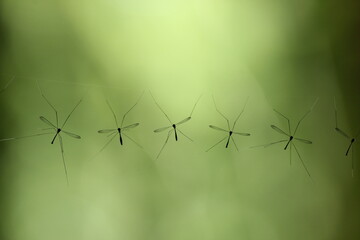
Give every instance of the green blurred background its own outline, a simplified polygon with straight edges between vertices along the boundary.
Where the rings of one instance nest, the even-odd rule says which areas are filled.
[[[41,97],[36,84],[37,80],[50,100],[58,110],[61,122],[81,97],[85,98],[65,128],[82,136],[81,141],[63,136],[70,183],[67,188],[58,142],[52,146],[50,135],[0,143],[1,168],[0,203],[1,216],[0,238],[9,240],[112,239],[182,240],[187,239],[360,239],[359,145],[355,144],[355,176],[351,177],[351,157],[343,156],[349,142],[333,130],[335,125],[333,99],[337,98],[340,128],[353,135],[359,130],[359,59],[360,55],[359,34],[359,3],[355,1],[275,0],[236,1],[226,0],[98,0],[88,1],[52,0],[2,0],[0,6],[0,83],[3,87],[15,75],[15,80],[0,96],[1,123],[0,138],[30,135],[40,132],[45,126],[39,119],[40,114],[55,122],[55,115]],[[314,179],[309,179],[294,152],[293,165],[289,167],[289,153],[282,150],[282,144],[264,149],[251,149],[249,147],[282,139],[269,125],[275,124],[286,130],[286,122],[273,113],[272,108],[276,108],[291,118],[293,126],[318,96],[319,102],[300,128],[297,136],[312,140],[314,145],[296,144]],[[114,122],[105,100],[110,99],[119,119],[145,89],[143,98],[126,119],[127,124],[141,122],[140,126],[128,133],[145,148],[140,148],[125,139],[124,147],[116,139],[101,153],[97,154],[106,141],[106,136],[98,134],[96,130],[114,127]],[[233,121],[249,95],[249,102],[235,130],[252,133],[251,137],[236,137],[240,152],[231,144],[228,150],[222,145],[206,154],[205,150],[225,136],[209,128],[209,123],[226,128],[226,122],[216,113],[211,97],[213,93],[221,110]],[[180,135],[178,142],[171,138],[160,158],[154,159],[166,138],[166,133],[154,134],[153,129],[168,125],[167,121],[152,100],[147,90],[151,90],[157,100],[171,118],[178,121],[188,116],[197,98],[204,93],[191,120],[180,128],[194,140],[193,144]]]

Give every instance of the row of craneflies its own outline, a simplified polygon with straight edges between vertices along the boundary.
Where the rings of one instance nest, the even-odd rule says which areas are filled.
[[[80,135],[64,130],[70,118],[82,101],[81,98],[67,116],[62,124],[59,121],[58,112],[45,95],[39,84],[38,85],[39,90],[42,97],[55,114],[56,123],[53,123],[43,116],[40,116],[40,120],[47,125],[43,132],[31,135],[25,136],[0,139],[0,141],[8,141],[38,136],[54,134],[51,141],[52,145],[58,139],[67,182],[69,183],[67,169],[64,155],[64,151],[62,133],[75,139],[81,139]],[[251,148],[266,147],[282,143],[284,144],[284,150],[290,149],[290,165],[292,160],[291,154],[294,149],[304,169],[311,179],[311,175],[301,156],[295,142],[300,142],[306,144],[312,144],[312,141],[296,137],[299,127],[304,119],[312,112],[318,100],[317,98],[310,109],[301,117],[293,131],[292,130],[289,118],[274,108],[274,112],[283,118],[287,121],[287,130],[284,130],[274,125],[270,125],[272,129],[284,136],[284,139],[261,145],[251,147]],[[114,119],[114,128],[97,130],[99,134],[106,134],[109,139],[96,155],[100,154],[117,136],[121,145],[124,145],[124,138],[126,138],[141,148],[143,147],[126,133],[141,124],[138,122],[123,126],[127,116],[137,105],[144,95],[144,91],[132,106],[124,114],[119,122],[117,116],[110,103],[106,101]],[[236,124],[244,112],[248,101],[247,99],[242,109],[235,119],[231,126],[229,120],[218,108],[214,96],[212,97],[216,112],[226,121],[227,129],[212,125],[208,126],[214,130],[224,132],[225,136],[205,151],[207,152],[224,142],[224,148],[228,148],[231,141],[238,152],[239,149],[234,138],[235,135],[240,136],[250,136],[250,133],[239,132],[235,131]],[[183,119],[175,123],[170,118],[162,108],[150,91],[149,94],[158,108],[169,122],[169,125],[153,130],[158,133],[167,131],[167,136],[161,148],[156,157],[157,160],[163,151],[168,142],[169,138],[173,136],[177,142],[179,134],[191,141],[194,141],[182,131],[178,127],[190,121],[196,107],[202,96],[198,98],[193,107],[190,114]],[[336,102],[334,98],[335,126],[335,130],[350,141],[349,145],[345,153],[347,157],[351,151],[352,159],[351,163],[352,167],[352,175],[354,175],[354,158],[353,145],[360,133],[355,134],[355,137],[351,137],[338,127],[337,112]],[[4,91],[12,81],[13,79],[0,91],[0,93]]]

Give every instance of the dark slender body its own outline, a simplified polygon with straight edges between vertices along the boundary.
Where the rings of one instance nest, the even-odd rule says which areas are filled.
[[[351,141],[351,142],[346,152],[346,156],[347,156],[352,146],[355,141],[354,137]]]
[[[285,150],[286,150],[288,146],[293,139],[293,136],[290,136],[289,140],[286,145],[284,149]]]
[[[120,144],[123,145],[123,142],[121,132],[121,128],[119,128],[117,129],[120,137]]]
[[[175,139],[177,142],[178,138],[177,136],[176,125],[175,124],[172,124],[172,126],[174,130]]]
[[[229,131],[229,136],[226,144],[226,148],[228,148],[229,143],[231,136],[233,132],[231,131]]]
[[[61,130],[62,129],[58,128],[56,133],[51,143],[52,144],[53,144],[57,136],[61,131]]]

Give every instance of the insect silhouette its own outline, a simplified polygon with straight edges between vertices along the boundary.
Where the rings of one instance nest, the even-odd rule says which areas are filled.
[[[50,127],[43,130],[54,130],[55,134],[53,138],[52,139],[51,144],[54,144],[55,141],[58,137],[60,147],[63,164],[67,182],[68,186],[69,184],[68,174],[64,153],[63,141],[61,133],[67,134],[66,135],[76,139],[80,139],[82,138],[78,135],[64,130],[64,128],[73,113],[82,101],[82,99],[78,102],[72,110],[67,116],[65,120],[62,125],[59,125],[58,111],[56,109],[50,102],[46,97],[43,92],[39,85],[38,86],[41,94],[43,98],[46,102],[52,109],[55,113],[56,121],[56,125],[51,122],[46,118],[44,116],[40,116],[40,120],[46,124]]]
[[[112,113],[115,121],[116,127],[117,128],[99,130],[98,133],[103,134],[108,134],[108,137],[110,137],[110,140],[106,142],[106,143],[102,149],[97,153],[99,153],[104,150],[113,139],[117,136],[119,137],[120,145],[124,144],[123,140],[123,136],[124,136],[134,143],[139,147],[141,148],[143,147],[125,133],[127,131],[136,127],[140,125],[140,123],[134,123],[123,127],[124,122],[127,115],[138,103],[144,94],[142,93],[134,105],[123,115],[122,120],[120,126],[118,123],[117,117],[114,111],[109,102],[108,100],[107,103]]]
[[[281,140],[267,144],[254,147],[268,147],[275,144],[283,143],[287,142],[286,143],[284,147],[284,150],[290,149],[290,166],[292,162],[292,148],[294,148],[305,170],[310,178],[312,178],[311,177],[310,173],[303,160],[294,142],[295,141],[296,141],[307,144],[312,144],[312,141],[300,138],[295,137],[296,134],[299,127],[302,122],[308,115],[308,114],[312,112],[318,100],[317,98],[316,100],[310,109],[303,116],[298,122],[294,131],[292,133],[291,128],[291,126],[289,118],[275,109],[273,109],[275,113],[287,120],[288,130],[287,132],[274,125],[271,125],[271,128],[277,132],[288,137],[287,139]]]
[[[343,136],[350,141],[349,145],[345,153],[345,156],[348,156],[350,151],[351,151],[351,155],[352,159],[351,161],[352,169],[352,176],[354,176],[354,170],[355,166],[354,159],[354,149],[353,145],[360,134],[360,130],[355,136],[356,137],[351,137],[341,129],[338,126],[338,121],[337,112],[336,101],[334,97],[335,120],[335,125],[336,123],[335,130],[337,132]]]
[[[174,135],[175,141],[178,141],[178,133],[179,133],[191,141],[193,141],[193,140],[181,131],[178,127],[183,124],[191,120],[193,112],[194,112],[195,108],[199,101],[201,97],[201,95],[198,99],[194,105],[192,110],[189,116],[180,121],[176,123],[174,123],[160,106],[155,99],[151,92],[150,93],[150,94],[154,101],[157,106],[167,119],[169,121],[170,125],[156,129],[153,131],[156,133],[162,132],[166,130],[169,130],[165,141],[156,158],[157,160],[165,147],[169,139],[170,135],[174,132]]]
[[[230,140],[231,138],[231,140],[235,146],[236,150],[239,151],[239,150],[233,137],[233,133],[234,135],[245,136],[250,136],[250,133],[245,133],[235,132],[234,130],[237,122],[243,113],[247,104],[248,100],[248,97],[245,103],[243,108],[236,118],[233,124],[232,128],[230,128],[230,121],[226,118],[224,114],[220,112],[216,104],[214,96],[213,97],[213,101],[217,112],[226,120],[227,124],[227,130],[224,129],[213,125],[209,125],[209,127],[215,130],[224,132],[228,133],[228,136],[225,137],[215,144],[205,151],[207,152],[211,150],[213,148],[227,139],[225,146],[225,148],[228,148]]]
[[[11,80],[7,82],[5,86],[1,89],[0,90],[0,94],[2,94],[11,84],[14,80],[15,79],[15,75],[12,79],[11,77]]]

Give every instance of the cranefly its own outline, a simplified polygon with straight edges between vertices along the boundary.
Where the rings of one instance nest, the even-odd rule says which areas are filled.
[[[335,121],[335,131],[346,138],[350,142],[345,153],[345,156],[348,156],[350,151],[351,151],[351,155],[352,159],[351,161],[352,171],[352,176],[354,176],[354,170],[355,166],[354,159],[354,149],[353,145],[360,134],[360,129],[358,132],[354,137],[350,137],[349,134],[345,133],[345,131],[344,131],[338,127],[338,123],[337,110],[336,101],[334,97],[334,103]]]
[[[167,119],[169,121],[170,125],[156,129],[153,131],[156,133],[162,132],[166,130],[169,130],[165,141],[156,158],[160,158],[159,157],[166,145],[169,139],[170,135],[174,132],[174,135],[175,141],[178,141],[178,133],[179,133],[191,141],[193,141],[193,140],[181,131],[178,127],[183,124],[189,121],[192,117],[192,115],[198,103],[201,98],[201,94],[200,96],[197,100],[193,107],[191,112],[189,116],[180,121],[176,123],[174,123],[160,106],[155,99],[151,92],[150,93],[150,94],[154,101],[157,106]]]
[[[295,137],[300,125],[304,119],[308,116],[308,114],[312,112],[318,100],[317,98],[312,106],[303,116],[298,122],[294,131],[292,133],[291,128],[291,126],[289,118],[275,109],[273,109],[276,113],[282,117],[287,120],[288,130],[289,131],[285,131],[274,125],[271,125],[271,128],[277,132],[288,137],[289,138],[270,143],[264,145],[256,146],[254,147],[267,147],[275,144],[282,143],[286,143],[284,147],[284,151],[290,148],[290,164],[291,166],[292,156],[292,148],[293,146],[305,170],[309,176],[311,179],[311,177],[310,173],[297,148],[294,142],[294,140],[295,140],[302,143],[308,144],[312,144],[312,141],[300,138]]]
[[[121,124],[119,126],[118,122],[117,117],[114,111],[109,102],[108,100],[107,103],[109,107],[109,108],[113,115],[116,126],[116,128],[99,130],[98,133],[103,134],[108,134],[108,138],[109,136],[110,138],[98,153],[98,154],[103,151],[116,136],[120,137],[119,138],[120,145],[124,144],[123,140],[123,136],[124,136],[141,148],[143,147],[125,133],[127,131],[136,127],[140,125],[140,123],[133,123],[126,126],[123,126],[126,117],[130,112],[138,103],[142,97],[144,92],[143,92],[138,99],[134,105],[127,111],[125,113],[122,118]]]
[[[65,120],[62,125],[59,125],[59,121],[58,112],[56,109],[50,102],[46,97],[43,92],[39,85],[38,85],[41,95],[48,105],[51,107],[55,114],[56,120],[56,125],[51,122],[46,118],[44,116],[40,116],[40,120],[49,126],[49,128],[43,130],[54,130],[55,134],[51,141],[51,144],[54,144],[55,140],[58,139],[60,147],[63,164],[67,182],[68,186],[69,184],[68,174],[64,153],[63,141],[61,133],[67,134],[66,135],[76,139],[80,139],[82,138],[78,135],[64,130],[65,126],[77,107],[79,106],[82,101],[82,99],[79,101],[67,116]]]
[[[213,101],[217,112],[226,120],[227,124],[227,130],[224,129],[213,125],[209,125],[209,127],[215,130],[222,131],[228,133],[228,135],[212,146],[208,149],[205,151],[207,152],[211,150],[213,148],[227,139],[225,146],[225,148],[228,148],[230,140],[231,139],[237,150],[238,152],[239,150],[233,137],[233,133],[235,135],[246,136],[250,136],[250,133],[246,133],[236,132],[234,130],[237,122],[243,113],[247,104],[248,100],[248,97],[245,103],[243,108],[236,118],[233,124],[232,128],[230,128],[230,121],[225,116],[223,113],[221,113],[216,104],[214,96],[213,97]]]

